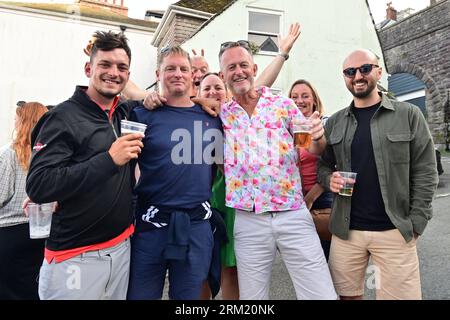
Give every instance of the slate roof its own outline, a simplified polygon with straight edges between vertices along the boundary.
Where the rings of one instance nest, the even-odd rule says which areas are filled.
[[[192,9],[209,13],[216,14],[220,13],[233,3],[238,0],[181,0],[173,4],[173,5],[182,7]]]
[[[216,18],[236,2],[239,0],[180,0],[172,5],[209,13],[214,14],[211,18],[203,23],[191,36],[191,37],[197,34]]]

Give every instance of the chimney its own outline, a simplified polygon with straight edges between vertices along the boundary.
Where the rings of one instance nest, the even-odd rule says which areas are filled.
[[[390,3],[387,3],[386,15],[386,19],[389,20],[397,21],[397,10],[395,8],[391,7],[392,3],[393,2],[388,2]]]
[[[99,8],[106,9],[121,15],[128,16],[128,9],[124,4],[124,0],[78,0],[79,4],[94,8]]]

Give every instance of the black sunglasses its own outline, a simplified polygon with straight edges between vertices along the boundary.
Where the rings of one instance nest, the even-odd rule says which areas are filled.
[[[227,49],[234,47],[242,47],[249,51],[250,49],[250,45],[249,41],[245,40],[239,40],[237,41],[228,41],[221,44],[220,49],[219,56]]]
[[[358,67],[351,67],[343,70],[343,73],[346,77],[353,78],[356,76],[357,70],[364,76],[368,75],[373,69],[375,67],[379,67],[378,65],[374,64],[363,64],[362,66]]]

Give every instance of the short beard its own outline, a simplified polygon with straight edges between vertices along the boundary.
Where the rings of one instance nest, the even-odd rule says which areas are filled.
[[[350,92],[351,92],[353,96],[359,99],[363,99],[369,96],[376,87],[376,85],[375,83],[371,83],[367,81],[367,89],[364,91],[360,92],[356,92],[353,87],[353,82],[348,88]]]
[[[251,81],[248,86],[238,88],[237,90],[234,88],[233,83],[229,84],[228,86],[233,93],[239,95],[243,95],[247,93],[251,90],[252,90],[253,86],[254,83]]]
[[[357,98],[362,99],[363,99],[369,96],[371,92],[372,91],[367,90],[363,92],[358,92],[358,93],[351,90],[352,95]]]

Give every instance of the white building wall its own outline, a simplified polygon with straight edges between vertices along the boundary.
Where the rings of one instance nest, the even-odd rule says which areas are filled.
[[[291,23],[297,22],[301,24],[302,33],[291,51],[290,58],[285,64],[278,78],[273,87],[281,89],[284,94],[288,93],[291,84],[296,80],[302,78],[309,80],[317,89],[325,107],[325,112],[329,115],[342,108],[348,106],[351,100],[351,95],[345,86],[342,74],[342,63],[346,56],[352,51],[359,48],[367,48],[375,52],[378,56],[382,57],[382,52],[375,29],[372,23],[369,11],[364,0],[342,0],[338,1],[322,0],[239,0],[183,45],[186,50],[205,48],[205,55],[213,71],[219,71],[218,55],[220,44],[226,41],[233,41],[247,38],[248,26],[248,7],[253,8],[266,9],[282,12],[282,33],[287,34]],[[259,67],[260,73],[274,56],[257,54],[255,60]],[[387,74],[384,74],[381,84],[387,88]]]
[[[17,100],[37,101],[47,105],[53,105],[63,101],[72,95],[76,85],[88,85],[88,80],[84,74],[84,65],[89,58],[82,52],[95,30],[99,30],[120,32],[119,26],[109,25],[102,23],[82,21],[40,14],[0,8],[0,38],[2,42],[0,53],[0,86],[1,90],[0,101],[0,146],[10,142],[12,136],[15,110]],[[154,33],[128,27],[125,33],[128,38],[132,53],[131,72],[131,79],[138,85],[145,88],[155,81],[156,49],[150,44]]]

